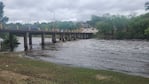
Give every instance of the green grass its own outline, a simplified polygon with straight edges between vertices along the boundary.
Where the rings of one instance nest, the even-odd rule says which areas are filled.
[[[149,84],[149,78],[145,78],[136,76],[132,76],[120,73],[108,71],[100,70],[96,70],[81,68],[68,67],[51,63],[33,60],[26,58],[16,56],[19,54],[9,54],[4,53],[6,54],[0,54],[0,84]],[[13,80],[10,78],[8,79],[10,73],[16,74],[16,78],[14,75]],[[8,76],[2,76],[2,72],[5,71],[9,73]],[[21,79],[20,75],[21,77],[27,76],[27,78]],[[18,75],[18,79],[17,77]]]

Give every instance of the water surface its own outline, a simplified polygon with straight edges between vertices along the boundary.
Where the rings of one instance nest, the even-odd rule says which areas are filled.
[[[34,38],[33,44],[33,50],[29,53],[27,54],[31,57],[45,61],[47,61],[55,63],[67,65],[81,67],[96,69],[107,70],[111,70],[119,72],[121,72],[133,75],[137,75],[147,77],[149,77],[149,42],[145,41],[134,41],[114,40],[98,40],[94,39],[84,40],[80,40],[62,43],[58,43],[54,45],[53,44],[49,44],[45,46],[45,50],[41,50],[41,46],[39,45],[41,41],[40,40],[42,39],[38,38]],[[15,50],[23,50],[23,46],[22,44]],[[46,41],[47,42],[49,43],[51,39],[47,38]],[[19,38],[20,41],[23,39]]]

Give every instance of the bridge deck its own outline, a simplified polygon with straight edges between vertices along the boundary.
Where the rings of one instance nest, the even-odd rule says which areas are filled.
[[[36,30],[16,30],[4,29],[0,29],[1,34],[2,33],[6,32],[4,33],[13,33],[17,35],[17,34],[21,35],[20,34],[28,33],[35,34],[39,35],[37,34],[44,34],[42,33],[47,34],[51,34],[49,35],[54,34],[92,34],[92,33],[78,32],[67,32],[53,31],[46,31],[40,30],[42,31]]]

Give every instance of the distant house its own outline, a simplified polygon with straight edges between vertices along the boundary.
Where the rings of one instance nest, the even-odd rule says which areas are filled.
[[[97,29],[92,27],[87,23],[83,22],[82,24],[81,22],[81,26],[80,30],[81,32],[90,33],[97,33],[99,31]]]
[[[99,31],[95,28],[91,27],[89,28],[83,28],[79,29],[82,31],[80,32],[91,33],[97,33]]]

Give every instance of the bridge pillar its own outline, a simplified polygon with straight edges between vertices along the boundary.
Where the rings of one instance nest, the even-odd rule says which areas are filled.
[[[85,39],[85,34],[82,34],[82,38]]]
[[[92,38],[93,34],[88,34],[88,38]]]
[[[72,39],[72,38],[71,34],[68,34],[68,41],[71,41]]]
[[[76,40],[76,35],[77,34],[73,33],[73,40]]]
[[[64,38],[67,42],[68,40],[68,34],[65,34]]]
[[[77,38],[76,33],[74,33],[73,36],[74,40],[78,39]]]
[[[32,48],[32,34],[29,33],[29,44],[31,50]]]
[[[29,34],[25,33],[24,34],[24,51],[27,51],[28,49],[28,44],[27,35]]]
[[[64,36],[65,38],[65,34],[61,34],[61,36],[60,37],[62,42],[66,41],[65,40]]]
[[[52,35],[52,43],[56,43],[56,34],[54,32]]]
[[[79,35],[80,40],[81,38],[82,40],[82,36],[83,37],[81,33]]]
[[[70,34],[70,38],[71,40],[69,41],[74,40],[74,39],[73,35],[74,37],[73,33]]]
[[[80,34],[78,33],[76,35],[78,40],[79,38],[80,40]]]
[[[59,40],[62,41],[62,34],[59,35]]]
[[[64,34],[60,34],[60,41],[64,42],[65,41]]]
[[[75,33],[75,37],[77,41],[78,38],[77,33]]]
[[[83,35],[83,39],[86,39],[86,34],[84,33]]]
[[[45,34],[43,32],[41,35],[41,45],[44,50],[45,42]]]
[[[80,39],[83,39],[83,36],[81,32],[80,35]]]
[[[70,41],[74,40],[73,35],[73,33],[71,33],[70,36]]]
[[[82,33],[82,39],[85,39],[85,35],[86,34]]]
[[[13,34],[11,33],[9,33],[9,38],[10,44],[9,42],[10,50],[11,51],[15,50],[14,49],[13,40]]]
[[[89,34],[87,34],[87,39],[89,39]]]
[[[88,34],[86,34],[86,38],[89,39]]]

